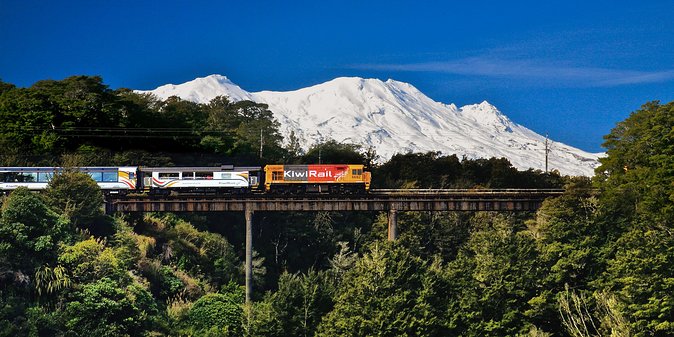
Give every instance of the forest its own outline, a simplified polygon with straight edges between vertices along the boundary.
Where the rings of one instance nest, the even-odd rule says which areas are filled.
[[[275,163],[337,163],[364,164],[373,174],[373,188],[565,188],[563,196],[546,200],[537,213],[453,212],[403,212],[398,214],[399,238],[394,243],[386,240],[387,215],[374,212],[256,213],[254,219],[254,295],[251,303],[245,303],[243,285],[244,215],[235,213],[160,213],[104,215],[101,208],[103,193],[89,176],[70,168],[53,177],[43,194],[18,189],[0,199],[0,336],[574,336],[674,336],[674,103],[647,102],[604,137],[606,153],[592,178],[561,176],[558,172],[517,171],[506,158],[470,159],[436,152],[399,154],[382,163],[374,149],[328,141],[304,149],[293,133],[284,140],[272,113],[264,104],[219,97],[204,105],[172,97],[165,101],[126,89],[112,90],[97,76],[75,76],[60,80],[43,80],[25,89],[0,81],[0,166],[59,166],[126,165],[159,166],[261,165]]]

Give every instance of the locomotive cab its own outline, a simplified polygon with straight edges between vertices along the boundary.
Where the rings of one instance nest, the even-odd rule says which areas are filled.
[[[364,165],[336,164],[320,164],[316,165],[269,165],[265,166],[265,191],[274,193],[297,194],[307,193],[336,194],[352,194],[363,193],[369,190],[371,177],[369,172],[364,171]]]

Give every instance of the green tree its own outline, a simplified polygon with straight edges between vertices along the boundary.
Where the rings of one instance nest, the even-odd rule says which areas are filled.
[[[264,299],[271,304],[275,317],[278,321],[278,330],[276,334],[268,336],[313,336],[323,316],[332,309],[333,303],[334,284],[327,273],[310,270],[305,274],[295,274],[283,273],[279,279],[278,290]]]
[[[243,292],[237,288],[230,292],[222,293],[213,293],[205,295],[195,302],[191,308],[188,315],[189,319],[189,331],[196,335],[205,336],[240,336],[242,332],[242,316]]]
[[[157,114],[155,127],[168,128],[165,134],[171,135],[172,129],[184,129],[185,133],[177,133],[172,140],[178,145],[183,144],[190,146],[194,146],[192,139],[199,139],[196,137],[196,131],[205,124],[206,117],[205,113],[199,104],[185,100],[173,96],[160,103]]]
[[[644,231],[636,228],[624,234],[617,242],[617,251],[614,258],[609,260],[604,283],[607,290],[613,292],[626,303],[620,309],[631,321],[633,329],[637,336],[670,336],[674,334],[674,237],[668,232],[653,229]]]
[[[532,308],[530,301],[538,292],[541,269],[538,264],[536,246],[532,236],[522,225],[504,216],[490,216],[487,212],[479,215],[473,220],[474,230],[466,245],[461,249],[457,258],[446,267],[445,278],[450,285],[448,315],[453,334],[465,336],[514,336],[529,330],[534,319],[528,316]]]
[[[108,336],[141,335],[152,328],[153,319],[158,312],[157,307],[148,291],[136,283],[126,286],[107,278],[103,278],[92,283],[83,285],[80,290],[76,291],[68,301],[65,308],[66,322],[66,328],[77,336]]]
[[[397,216],[398,222],[398,236],[397,241],[416,255],[428,260],[438,255],[445,261],[450,261],[454,259],[460,247],[468,240],[470,233],[469,216],[454,212],[399,212]],[[374,223],[371,236],[382,240],[387,238],[388,214],[380,213]]]
[[[50,263],[56,260],[59,243],[68,242],[72,235],[68,221],[62,218],[49,209],[41,197],[25,188],[19,188],[12,192],[3,204],[0,222],[0,267],[5,271],[22,271],[27,275],[32,275],[35,267],[46,263]]]
[[[103,205],[103,195],[99,186],[88,174],[73,170],[65,170],[53,175],[45,192],[47,203],[57,211],[68,217],[75,225],[91,221],[103,215],[102,209]]]
[[[264,158],[280,158],[279,155],[283,155],[281,144],[282,138],[278,131],[280,125],[276,120],[266,104],[261,104],[248,101],[241,101],[233,104],[233,108],[241,120],[241,122],[236,129],[237,140],[234,145],[239,151],[256,152],[262,142],[263,153],[260,154]]]
[[[137,93],[132,90],[122,88],[115,91],[117,97],[121,106],[120,111],[123,117],[120,121],[120,127],[133,128],[146,128],[151,127],[158,122],[157,110],[159,110],[162,104],[161,100],[152,94],[141,94]],[[146,145],[150,144],[142,144]]]
[[[465,158],[461,160],[455,155],[444,156],[437,152],[428,152],[426,153],[418,153],[396,154],[389,161],[374,169],[373,174],[373,185],[384,188],[471,188],[478,187],[501,188],[554,188],[563,186],[562,178],[557,174],[532,170],[522,171],[516,170],[506,158],[472,159]]]
[[[425,153],[418,153],[396,154],[388,161],[376,169],[373,173],[373,184],[383,188],[404,188],[404,186],[414,186],[418,188],[446,188],[452,186],[454,182],[461,176],[461,164],[459,160],[455,155],[447,156],[440,156],[440,152],[429,152]]]
[[[31,89],[47,96],[54,114],[54,126],[60,127],[89,126],[116,125],[120,115],[116,113],[118,107],[117,99],[112,90],[107,87],[99,76],[72,76],[60,81],[46,80],[36,82]]]
[[[290,164],[297,163],[300,158],[305,154],[305,152],[302,146],[301,139],[295,134],[294,130],[291,130],[290,134],[289,134],[286,147],[287,153],[287,157],[285,158],[285,162]]]
[[[244,317],[245,321],[244,326],[244,336],[249,337],[256,337],[285,336],[281,326],[282,324],[281,320],[278,318],[277,313],[272,306],[273,302],[266,300],[245,304],[244,305]]]
[[[68,270],[74,280],[80,283],[85,283],[94,281],[106,277],[115,280],[122,280],[127,278],[126,272],[122,268],[122,264],[110,247],[106,247],[103,240],[91,238],[78,242],[72,245],[63,246],[58,258],[58,262]]]
[[[241,101],[233,103],[223,95],[215,98],[204,107],[208,117],[206,127],[202,134],[201,145],[216,152],[230,155],[241,154],[254,154],[267,158],[279,160],[285,153],[281,145],[282,139],[278,130],[280,125],[274,118],[267,105],[248,101]],[[263,151],[260,155],[259,150],[261,146]]]
[[[607,150],[607,155],[599,160],[601,164],[597,169],[596,180],[602,191],[602,206],[605,210],[605,214],[618,224],[628,222],[636,217],[645,218],[649,223],[665,225],[670,228],[674,226],[674,165],[674,101],[663,105],[658,102],[650,102],[631,114],[625,121],[621,122],[606,136],[604,146]]]
[[[582,293],[571,290],[567,287],[559,296],[559,313],[562,319],[562,325],[571,336],[576,337],[608,336],[615,337],[630,337],[634,336],[628,320],[620,310],[621,303],[614,295],[604,292],[596,292],[592,298],[589,298]]]
[[[62,147],[62,141],[55,132],[52,126],[55,115],[54,110],[46,95],[31,89],[22,88],[7,91],[0,96],[0,142],[2,154],[45,153]]]
[[[200,275],[212,285],[217,288],[239,278],[239,261],[232,245],[220,234],[196,229],[192,224],[171,214],[160,216],[149,214],[144,217],[142,223],[149,235],[154,235],[153,253],[145,254],[157,257],[164,263],[170,264],[183,271],[193,275]],[[151,270],[147,271],[152,274],[157,274],[158,268],[151,267],[157,263],[148,263]],[[156,275],[158,280],[160,275]]]
[[[357,145],[340,143],[333,140],[328,140],[328,141],[311,146],[304,156],[302,157],[301,162],[311,164],[323,163],[324,164],[361,164],[366,162],[364,156],[361,152],[361,147]]]
[[[0,81],[0,95],[7,91],[17,88],[14,85],[10,83],[4,82],[1,79]]]
[[[420,259],[402,247],[393,245],[375,245],[371,252],[365,255],[345,276],[344,280],[338,289],[335,307],[323,320],[319,327],[317,336],[436,336],[446,334],[440,316],[446,307],[439,291],[439,279],[435,268],[431,268]]]
[[[205,107],[205,109],[208,115],[207,120],[207,127],[201,139],[201,145],[206,148],[217,153],[223,153],[231,155],[234,150],[234,144],[236,139],[234,130],[238,127],[240,121],[236,113],[232,111],[232,104],[226,96],[218,96],[210,101]]]
[[[48,207],[39,195],[24,188],[20,188],[12,192],[3,204],[0,222],[0,336],[21,335],[26,335],[32,323],[31,307],[34,303],[33,290],[37,289],[40,296],[39,272],[46,265],[55,265],[59,245],[70,241],[72,233],[67,219],[61,218]]]
[[[606,248],[607,268],[601,280],[596,282],[597,287],[605,288],[618,295],[625,304],[621,309],[633,320],[632,327],[637,336],[664,336],[674,334],[674,309],[672,295],[674,291],[674,259],[672,233],[674,226],[674,141],[674,102],[664,104],[649,102],[633,113],[624,121],[619,123],[605,138],[606,156],[600,160],[601,165],[596,171],[596,182],[601,191],[598,220],[609,226],[616,237]]]
[[[67,330],[65,327],[65,316],[62,311],[53,309],[52,307],[37,305],[27,309],[26,318],[27,331],[21,331],[30,337],[37,336],[61,336],[68,335]]]
[[[540,282],[543,289],[538,296],[530,301],[536,314],[542,322],[540,326],[551,331],[560,325],[557,304],[557,295],[567,287],[582,290],[593,290],[593,282],[599,279],[606,267],[605,246],[620,236],[608,228],[602,222],[597,220],[598,199],[589,189],[590,183],[588,178],[576,178],[568,185],[565,194],[556,198],[546,200],[538,211],[535,220],[526,222],[537,244],[541,266],[545,272]]]
[[[60,81],[46,80],[36,82],[29,90],[39,97],[43,105],[51,115],[51,119],[46,126],[47,130],[59,140],[58,147],[54,147],[49,151],[74,150],[84,143],[95,146],[116,148],[119,144],[119,139],[100,137],[105,132],[102,128],[114,128],[120,126],[125,116],[122,112],[124,108],[116,94],[103,83],[102,78],[98,76],[72,76]]]

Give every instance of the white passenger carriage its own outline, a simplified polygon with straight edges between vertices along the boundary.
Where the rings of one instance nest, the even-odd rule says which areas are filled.
[[[61,167],[0,167],[0,192],[4,193],[8,193],[17,188],[21,187],[25,187],[31,190],[44,190],[53,176],[63,170]],[[75,170],[89,174],[93,180],[97,182],[102,191],[109,194],[124,193],[136,189],[137,167],[80,167]]]
[[[243,193],[247,192],[259,186],[259,168],[238,168],[228,165],[218,167],[157,167],[155,168],[143,167],[139,169],[143,177],[143,188],[154,193],[167,194],[173,191],[181,193],[188,192]]]

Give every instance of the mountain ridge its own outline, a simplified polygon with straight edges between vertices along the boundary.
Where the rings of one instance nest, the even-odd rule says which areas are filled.
[[[486,101],[460,107],[435,101],[424,94],[411,84],[390,79],[385,81],[355,77],[339,77],[323,83],[291,91],[270,91],[248,92],[241,88],[224,75],[211,75],[176,85],[168,83],[153,90],[136,91],[142,93],[151,93],[162,99],[173,96],[199,103],[206,103],[218,96],[224,95],[234,101],[249,100],[267,104],[281,125],[281,133],[286,137],[292,130],[306,147],[314,143],[332,139],[342,142],[348,142],[374,148],[383,159],[387,159],[396,153],[435,151],[471,158],[505,157],[518,169],[545,169],[545,137],[511,120],[495,106]],[[549,168],[558,170],[563,174],[591,176],[601,154],[591,153],[551,140],[552,148],[549,157]]]

